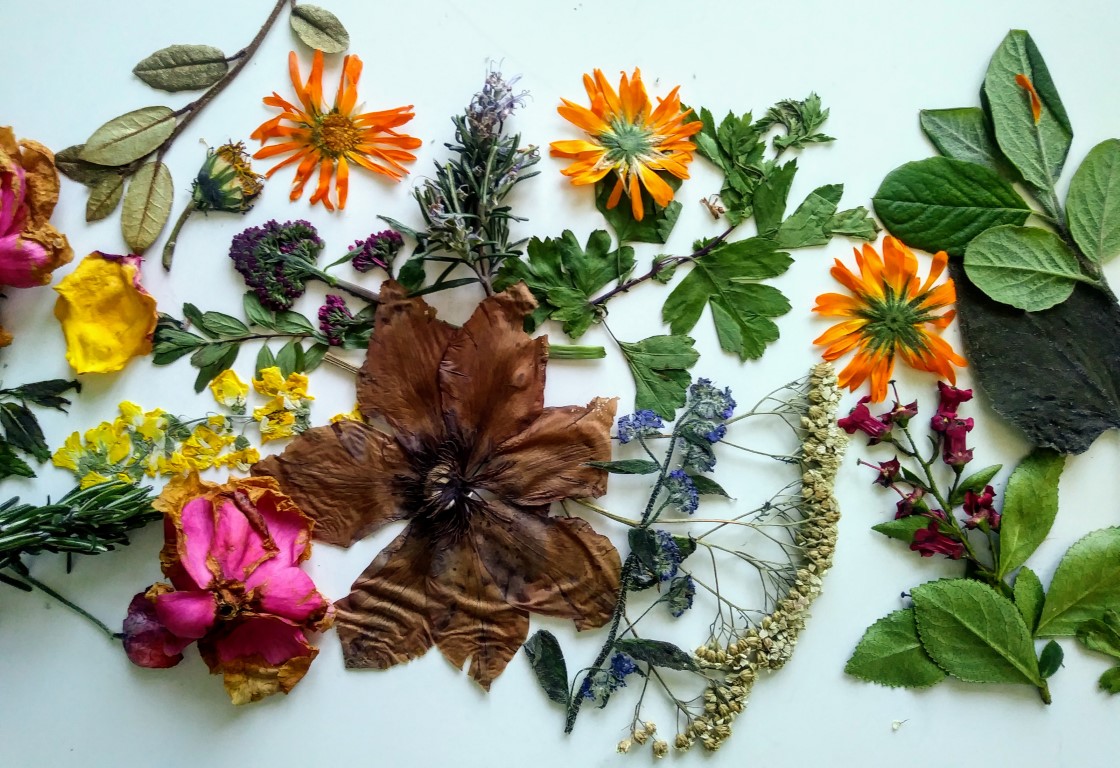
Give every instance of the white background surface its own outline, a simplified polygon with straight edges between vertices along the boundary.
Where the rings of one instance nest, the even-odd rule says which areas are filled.
[[[1029,29],[1045,57],[1076,131],[1065,179],[1092,145],[1119,134],[1120,13],[1113,2],[691,2],[457,2],[365,3],[322,0],[351,30],[351,50],[365,61],[359,96],[371,110],[414,103],[417,117],[404,130],[425,140],[411,178],[396,186],[354,169],[348,208],[340,215],[286,200],[291,169],[279,172],[249,216],[195,217],[184,231],[170,279],[158,267],[158,243],[143,277],[163,310],[178,315],[184,301],[238,315],[243,287],[225,255],[232,234],[270,218],[309,218],[329,243],[324,261],[379,227],[376,213],[419,223],[409,189],[444,153],[452,124],[495,61],[534,95],[512,126],[540,147],[576,133],[554,110],[561,96],[582,102],[581,74],[599,66],[611,77],[639,65],[652,95],[680,83],[685,103],[757,114],[779,99],[818,92],[832,113],[825,130],[839,141],[804,154],[791,202],[823,183],[844,182],[843,208],[867,204],[884,175],[899,164],[932,154],[916,125],[919,108],[974,106],[987,61],[1009,28]],[[334,634],[322,638],[322,654],[292,695],[236,709],[193,651],[172,671],[140,670],[96,631],[46,598],[0,590],[0,766],[111,765],[608,765],[648,762],[651,754],[614,755],[630,705],[618,700],[605,712],[585,711],[572,737],[562,736],[562,715],[539,694],[523,656],[518,654],[487,696],[434,652],[409,665],[378,673],[345,672]],[[902,604],[898,593],[926,579],[957,572],[955,565],[921,560],[867,529],[894,509],[854,464],[863,447],[853,443],[839,485],[844,517],[836,562],[792,661],[781,673],[759,683],[733,737],[715,759],[730,765],[1101,766],[1114,764],[1120,749],[1120,703],[1095,689],[1106,662],[1065,641],[1066,667],[1050,682],[1055,704],[1044,708],[1032,689],[946,683],[920,693],[880,688],[846,678],[841,669],[866,626]],[[57,150],[82,141],[105,119],[148,104],[182,105],[192,97],[154,92],[129,73],[139,59],[171,43],[205,43],[234,52],[250,41],[272,2],[2,1],[4,74],[0,81],[0,122]],[[783,339],[758,363],[741,364],[720,352],[707,316],[693,332],[704,355],[694,372],[732,386],[741,405],[802,373],[818,357],[810,343],[827,325],[809,316],[813,297],[834,287],[826,272],[833,256],[850,261],[850,248],[839,239],[827,248],[798,251],[793,269],[778,282],[794,309],[779,321]],[[259,100],[273,90],[290,99],[285,59],[295,40],[282,20],[238,80],[192,124],[167,157],[176,182],[176,215],[208,144],[243,138],[272,113]],[[123,398],[189,416],[206,412],[213,401],[191,391],[195,372],[185,361],[164,369],[138,359],[119,375],[83,377],[84,390],[69,414],[41,414],[52,449],[70,433],[111,418]],[[1046,584],[1066,546],[1090,530],[1120,522],[1117,437],[1110,433],[1068,464],[1061,489],[1061,512],[1051,537],[1030,562]],[[80,561],[69,578],[53,555],[36,559],[32,571],[111,624],[119,622],[132,595],[158,578],[159,530],[153,525],[122,552]],[[16,342],[0,354],[5,384],[68,376],[50,288],[11,292],[1,311]],[[545,157],[515,205],[529,220],[518,232],[546,236],[571,227],[581,239],[601,224],[587,190],[574,190],[558,172],[562,162]],[[583,403],[595,395],[617,395],[632,404],[632,385],[614,350],[606,362],[550,365],[547,403]],[[93,249],[122,253],[118,219],[84,225],[84,188],[65,180],[54,223],[71,238],[77,260]],[[338,599],[393,531],[345,551],[317,548],[309,567],[324,593]],[[692,239],[719,231],[696,200],[718,190],[718,180],[699,158],[679,194],[685,210],[666,252],[684,253]],[[657,319],[666,290],[649,284],[611,304],[611,325],[620,338],[636,340],[663,331]],[[977,462],[1013,464],[1028,447],[983,405],[973,407]],[[326,366],[312,376],[315,424],[352,407],[352,383]],[[6,480],[0,494],[40,501],[71,486],[70,475],[47,466],[36,481]],[[478,297],[466,291],[439,302],[445,317],[461,323]],[[903,373],[903,392],[931,408],[933,379]],[[617,486],[603,503],[620,513],[645,501]],[[589,657],[599,638],[561,637],[568,652]],[[339,57],[330,58],[323,91],[333,95]],[[699,747],[677,761],[696,766],[707,757]],[[236,368],[247,379],[254,354],[245,351]],[[611,345],[600,328],[580,343]],[[660,249],[640,247],[639,265]],[[312,315],[318,295],[298,307]]]

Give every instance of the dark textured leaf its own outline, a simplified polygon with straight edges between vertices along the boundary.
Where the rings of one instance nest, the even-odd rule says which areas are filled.
[[[688,557],[696,551],[697,547],[696,539],[690,535],[686,536],[679,536],[673,535],[673,539],[678,548],[682,561]]]
[[[919,515],[910,515],[898,519],[889,521],[872,526],[872,530],[894,539],[910,544],[913,540],[914,531],[927,528],[930,519]]]
[[[125,184],[125,177],[110,172],[95,183],[91,185],[89,197],[87,201],[85,217],[87,222],[100,220],[108,216],[115,210],[122,196]]]
[[[523,646],[538,681],[545,693],[551,701],[567,706],[570,700],[567,671],[563,652],[555,636],[547,630],[538,630]]]
[[[1006,224],[1023,225],[1029,214],[1028,205],[1010,185],[993,171],[983,166],[943,157],[934,157],[902,165],[887,175],[873,199],[876,215],[890,233],[911,247],[931,252],[944,250],[953,255],[962,255],[969,242],[980,233],[994,226]]]
[[[699,668],[692,656],[675,645],[669,642],[644,639],[626,638],[615,642],[614,646],[615,650],[629,655],[639,661],[643,661],[653,666],[697,672]]]
[[[1034,634],[1041,614],[1045,598],[1042,584],[1037,575],[1029,567],[1022,567],[1016,576],[1014,587],[1014,596],[1015,604],[1029,631]]]
[[[617,177],[612,173],[596,184],[596,207],[603,215],[615,233],[619,243],[642,242],[663,244],[667,240],[679,217],[682,206],[676,199],[664,208],[659,208],[644,189],[642,189],[643,217],[639,222],[633,216],[629,199],[625,193],[620,201],[613,209],[606,207]],[[681,186],[681,180],[669,174],[661,173],[661,178],[675,190]]]
[[[945,678],[945,672],[932,661],[922,647],[915,622],[913,608],[897,611],[881,619],[868,628],[845,667],[846,673],[865,681],[891,687],[922,688],[934,685]]]
[[[697,491],[701,495],[715,495],[730,498],[729,494],[726,491],[719,483],[712,479],[703,475],[697,474],[689,474],[690,477]]]
[[[168,107],[154,106],[139,109],[114,118],[98,128],[85,143],[78,157],[86,162],[108,166],[120,166],[141,158],[155,150],[171,135],[176,125],[175,113]]]
[[[999,560],[997,574],[1001,579],[1024,563],[1029,558],[1048,535],[1058,512],[1058,485],[1065,463],[1065,457],[1049,449],[1035,449],[1016,468],[1009,479],[1003,502],[1000,535]]]
[[[43,462],[50,458],[51,453],[37,419],[33,412],[23,405],[18,403],[7,402],[0,404],[0,424],[3,428],[7,442],[13,446],[34,456],[38,461]]]
[[[1082,275],[1077,255],[1056,233],[1036,227],[1004,225],[989,229],[975,237],[967,246],[964,261],[965,270],[971,281],[993,299],[1027,311],[1043,311],[1067,299],[1078,281],[1088,281]]]
[[[1099,291],[1081,284],[1064,303],[1043,312],[1027,313],[993,301],[971,284],[960,265],[951,261],[950,270],[957,287],[957,305],[965,349],[974,377],[996,412],[1023,431],[1029,443],[1067,453],[1079,453],[1087,449],[1100,432],[1120,425],[1120,307]]]
[[[131,71],[150,86],[165,91],[174,92],[207,88],[219,81],[227,72],[229,67],[225,55],[220,49],[206,45],[173,45],[159,50],[142,60]]]
[[[691,380],[688,370],[699,360],[699,353],[693,349],[694,341],[691,337],[680,335],[662,335],[647,338],[638,342],[618,342],[628,364],[636,384],[635,410],[647,409],[652,410],[668,422],[675,419],[676,410],[686,403],[686,392]]]
[[[76,380],[53,379],[25,384],[3,391],[3,393],[20,399],[29,401],[39,406],[54,408],[65,412],[65,406],[72,404],[69,399],[60,396],[64,393],[70,391],[81,392],[81,384]]]
[[[997,145],[989,123],[982,109],[978,107],[926,110],[920,111],[920,123],[922,130],[935,146],[941,155],[963,161],[983,165],[1003,175],[1007,164]]]
[[[1051,640],[1044,647],[1042,652],[1039,657],[1039,673],[1044,680],[1049,678],[1055,674],[1062,665],[1064,658],[1064,653],[1060,645],[1055,641]]]
[[[1087,620],[1099,617],[1107,611],[1120,611],[1120,528],[1112,527],[1095,531],[1085,536],[1069,548],[1059,564],[1050,585],[1037,628],[1038,637],[1073,636],[1081,624]]]
[[[84,144],[69,146],[55,154],[55,165],[59,172],[74,181],[90,187],[94,186],[107,177],[119,175],[115,168],[91,163],[81,159],[81,153],[84,148]]]
[[[1120,140],[1110,139],[1099,144],[1091,150],[1078,168],[1071,180],[1067,198],[1066,211],[1070,233],[1087,257],[1097,263],[1102,263],[1120,253]]]
[[[636,474],[641,475],[654,473],[659,471],[661,467],[658,463],[650,460],[635,459],[631,460],[603,461],[588,462],[588,465],[615,474]]]
[[[320,7],[304,3],[300,3],[292,7],[290,18],[291,28],[302,42],[312,48],[331,54],[344,52],[349,46],[350,40],[346,29],[334,14]]]

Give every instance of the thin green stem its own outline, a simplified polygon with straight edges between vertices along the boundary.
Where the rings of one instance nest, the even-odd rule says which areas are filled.
[[[105,624],[91,614],[50,587],[28,574],[21,574],[20,578],[59,602],[86,619],[97,627],[111,640],[119,640],[124,636],[120,633],[116,633]]]
[[[183,211],[177,220],[162,251],[162,265],[165,271],[170,271],[172,263],[174,252],[177,245],[177,239],[183,226],[196,209],[192,200]]]

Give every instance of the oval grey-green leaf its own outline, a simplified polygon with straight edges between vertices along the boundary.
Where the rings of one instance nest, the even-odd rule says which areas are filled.
[[[228,72],[228,62],[223,52],[216,47],[205,45],[173,45],[159,50],[142,60],[131,71],[151,87],[170,92],[202,89],[213,85]]]
[[[344,52],[349,46],[349,34],[338,18],[331,12],[317,6],[300,3],[292,9],[290,17],[290,26],[299,39],[311,48],[330,54]]]
[[[145,156],[159,147],[173,133],[176,123],[175,113],[169,108],[162,106],[151,106],[132,111],[112,119],[101,126],[90,136],[80,154],[81,160],[102,165],[115,166],[124,165]]]
[[[141,253],[155,242],[169,217],[173,194],[173,182],[167,166],[160,162],[151,162],[142,166],[132,178],[124,198],[121,221],[122,233],[127,244],[135,253]]]
[[[1070,231],[1075,241],[1088,258],[1099,264],[1106,261],[1120,253],[1120,139],[1109,139],[1099,144],[1090,151],[1073,176],[1067,197],[1066,211]]]
[[[1041,311],[1065,301],[1071,294],[1077,281],[1083,279],[1076,255],[1056,234],[1040,228],[1005,225],[987,230],[971,241],[965,253],[964,266],[969,279],[994,300],[1028,311]]]
[[[110,172],[90,188],[90,195],[87,201],[86,212],[86,222],[92,222],[102,219],[110,215],[117,206],[124,190],[125,178],[115,173]]]
[[[80,144],[68,147],[55,154],[55,164],[60,173],[72,180],[87,186],[93,187],[110,175],[116,175],[113,168],[95,164],[82,160],[80,156],[85,145]]]

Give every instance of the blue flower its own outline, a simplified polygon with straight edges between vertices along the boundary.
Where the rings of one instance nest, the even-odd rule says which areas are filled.
[[[678,618],[687,610],[692,607],[696,590],[695,583],[691,576],[687,575],[674,579],[664,599],[672,616]]]
[[[643,437],[657,434],[665,427],[661,418],[651,410],[644,409],[629,415],[619,418],[617,430],[620,443],[624,444],[628,443],[637,437]]]
[[[711,380],[704,378],[700,378],[689,388],[689,398],[697,414],[703,418],[711,419],[716,417],[725,420],[731,417],[736,406],[729,387],[720,390],[713,386]]]
[[[612,656],[610,664],[610,671],[612,676],[618,683],[618,687],[625,686],[625,678],[629,675],[638,671],[638,667],[634,660],[625,653],[617,652]]]
[[[699,494],[691,477],[682,469],[676,469],[669,473],[665,483],[665,488],[669,497],[669,503],[675,504],[680,510],[688,514],[693,514],[699,507]]]
[[[726,435],[727,429],[725,425],[720,424],[704,434],[705,439],[714,444],[720,441]]]

